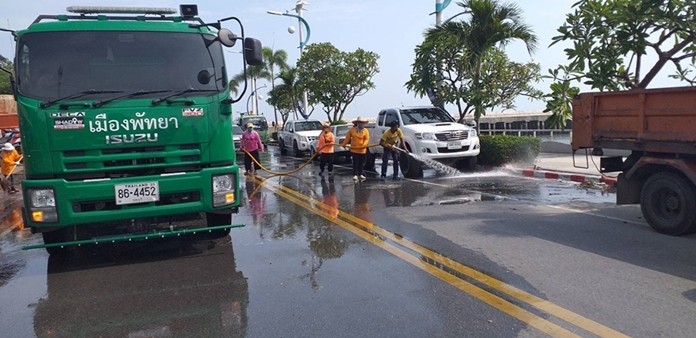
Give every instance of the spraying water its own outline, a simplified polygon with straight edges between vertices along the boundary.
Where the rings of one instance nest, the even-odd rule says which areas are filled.
[[[433,159],[415,154],[409,152],[408,155],[417,160],[423,163],[441,173],[452,176],[462,175],[464,173],[460,171],[455,168],[442,163]]]

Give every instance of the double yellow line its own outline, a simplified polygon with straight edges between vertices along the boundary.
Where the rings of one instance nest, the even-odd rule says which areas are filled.
[[[566,337],[579,337],[578,335],[513,303],[523,302],[550,315],[563,320],[579,328],[601,337],[629,337],[624,334],[543,299],[512,286],[417,244],[409,241],[400,236],[341,210],[336,218],[324,211],[330,206],[285,186],[255,178],[261,184],[276,194],[338,225],[373,244],[385,250],[495,308],[551,336]],[[512,297],[510,301],[488,291],[493,290]],[[478,282],[480,286],[468,282],[464,278]]]

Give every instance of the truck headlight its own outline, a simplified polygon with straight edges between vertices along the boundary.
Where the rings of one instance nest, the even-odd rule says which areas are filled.
[[[436,139],[434,133],[426,132],[422,132],[424,133],[415,133],[415,137],[418,139],[427,140],[434,140]]]
[[[469,129],[469,137],[476,137],[477,135],[477,131],[475,129],[471,129],[470,131]]]
[[[34,222],[57,222],[58,218],[55,200],[55,193],[53,189],[27,189],[27,195],[29,199],[29,214]]]
[[[234,203],[235,201],[235,176],[232,174],[226,174],[222,175],[212,176],[213,207],[216,207]]]

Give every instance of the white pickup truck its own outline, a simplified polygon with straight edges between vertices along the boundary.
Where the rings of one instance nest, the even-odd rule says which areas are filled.
[[[446,111],[437,107],[399,107],[380,110],[376,123],[367,126],[370,133],[370,145],[378,144],[382,134],[389,128],[389,124],[393,121],[398,121],[404,137],[407,149],[413,154],[439,161],[449,165],[462,166],[470,170],[475,168],[480,150],[479,138],[476,131],[473,127],[459,123]],[[402,154],[400,162],[401,172],[407,177],[412,178],[423,177],[423,164],[409,155]],[[383,154],[382,146],[370,147],[366,162],[366,168],[374,168],[375,157]]]
[[[306,153],[310,151],[310,143],[316,139],[322,130],[322,123],[318,120],[294,120],[292,121],[287,121],[278,135],[279,146],[281,155],[286,155],[288,150],[292,150],[294,156],[301,157]]]

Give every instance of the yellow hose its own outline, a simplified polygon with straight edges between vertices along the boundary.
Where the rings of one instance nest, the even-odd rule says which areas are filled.
[[[290,171],[284,172],[274,172],[270,170],[265,167],[255,158],[247,151],[243,149],[243,152],[249,156],[255,164],[259,166],[261,170],[273,175],[290,175],[295,173],[299,171],[313,161],[316,156],[320,154],[319,152],[315,152],[307,161],[297,168]],[[374,145],[369,145],[365,147],[356,147],[353,149],[368,148],[377,146],[381,146],[378,144],[372,144]],[[324,147],[333,146],[335,145],[327,145]],[[350,148],[349,144],[346,148]]]

